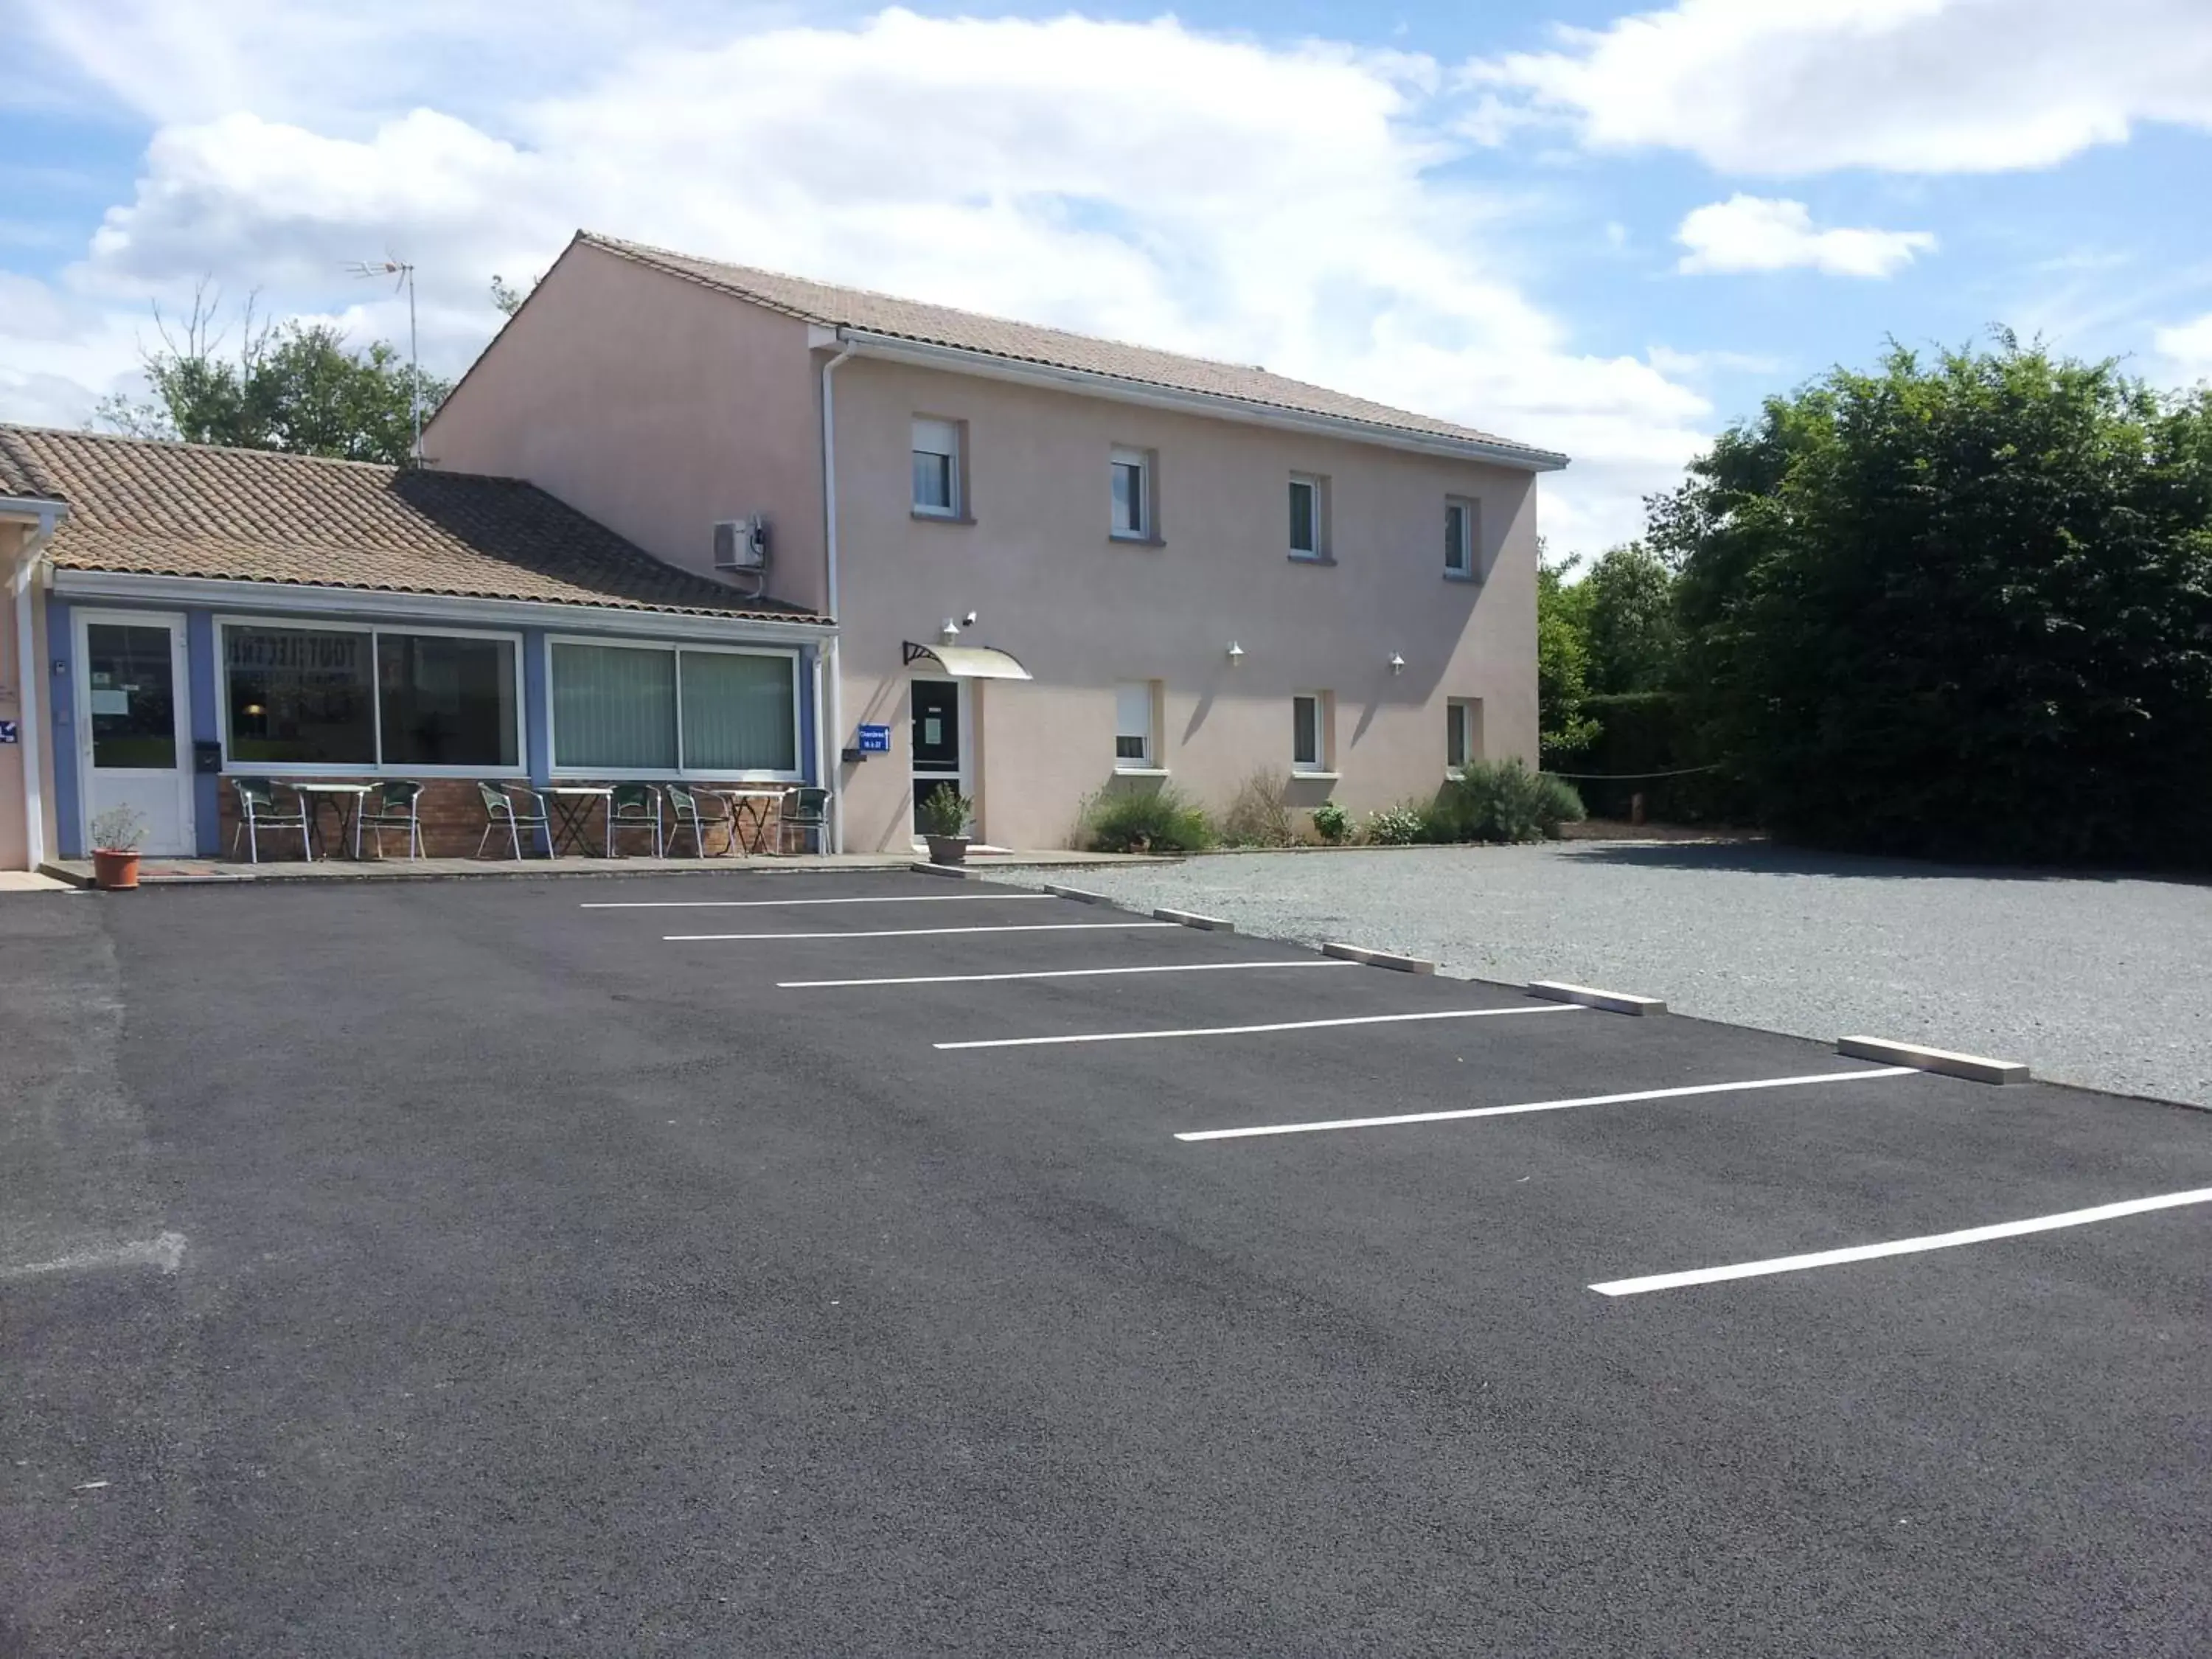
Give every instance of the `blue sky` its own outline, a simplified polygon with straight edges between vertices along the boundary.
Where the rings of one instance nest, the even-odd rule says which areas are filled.
[[[1328,3],[886,8],[689,0],[539,0],[527,15],[495,0],[0,0],[14,63],[0,96],[0,417],[76,425],[131,378],[156,302],[174,315],[201,278],[271,314],[336,319],[359,340],[404,335],[404,312],[386,290],[345,276],[346,261],[396,253],[420,267],[425,361],[448,374],[464,367],[496,325],[488,279],[541,271],[577,227],[1267,366],[1570,452],[1577,465],[1545,488],[1544,521],[1556,551],[1593,550],[1636,532],[1642,495],[1667,486],[1716,430],[1833,362],[1868,363],[1885,341],[1960,343],[1999,323],[2179,387],[2212,373],[2212,4],[2197,0],[1730,0],[1384,6]]]

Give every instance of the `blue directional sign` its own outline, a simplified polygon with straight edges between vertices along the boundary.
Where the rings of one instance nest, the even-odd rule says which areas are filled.
[[[862,753],[889,753],[890,750],[890,729],[888,725],[872,724],[862,724],[858,727],[859,748]]]
[[[0,720],[0,745],[15,744],[19,742],[19,726],[17,720]]]

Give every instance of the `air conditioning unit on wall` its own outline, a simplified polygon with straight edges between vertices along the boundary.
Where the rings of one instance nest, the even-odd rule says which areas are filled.
[[[758,573],[764,570],[769,562],[769,525],[763,514],[755,514],[743,518],[717,521],[714,526],[714,568],[724,572]]]

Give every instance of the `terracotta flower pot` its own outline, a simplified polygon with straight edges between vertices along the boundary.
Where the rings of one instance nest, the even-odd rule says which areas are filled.
[[[963,866],[970,839],[964,836],[946,836],[931,834],[925,836],[931,862],[941,866]]]
[[[95,884],[100,889],[109,890],[136,889],[139,884],[140,854],[133,850],[130,852],[94,849],[93,855]]]

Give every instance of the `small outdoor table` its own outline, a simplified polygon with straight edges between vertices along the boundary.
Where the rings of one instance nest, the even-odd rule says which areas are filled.
[[[731,811],[730,843],[727,854],[736,854],[741,847],[750,855],[761,855],[768,850],[765,846],[769,830],[780,816],[784,790],[720,788],[706,791],[728,801]],[[742,836],[749,808],[754,826],[749,841]]]
[[[553,820],[549,838],[550,855],[558,856],[565,845],[582,855],[593,856],[586,836],[589,814],[595,803],[611,813],[611,786],[559,786],[543,791],[550,804]],[[611,830],[607,855],[611,855]]]
[[[295,782],[290,786],[306,802],[307,822],[317,851],[328,856],[321,835],[319,808],[326,802],[332,807],[337,820],[337,846],[343,850],[349,830],[352,837],[352,858],[360,858],[359,833],[363,799],[376,787],[373,784],[309,781]]]

